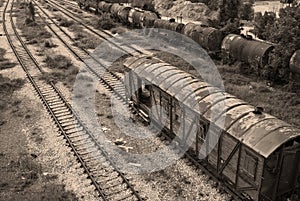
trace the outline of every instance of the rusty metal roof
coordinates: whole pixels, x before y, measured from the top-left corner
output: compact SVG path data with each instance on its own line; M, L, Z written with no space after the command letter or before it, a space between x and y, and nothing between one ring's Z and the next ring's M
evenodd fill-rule
M141 78L157 86L175 98L186 106L190 108L204 117L209 121L222 128L229 134L261 155L266 158L282 145L287 142L297 137L300 138L300 130L280 120L275 117L265 113L259 114L254 114L255 107L225 92L202 81L188 73L166 63L151 63L151 59L143 58L128 58L124 65L129 68L137 74ZM217 115L211 115L212 112L217 113Z

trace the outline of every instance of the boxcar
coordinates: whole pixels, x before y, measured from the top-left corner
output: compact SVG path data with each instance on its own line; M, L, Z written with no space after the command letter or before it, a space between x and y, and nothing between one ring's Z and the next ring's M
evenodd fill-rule
M207 170L225 185L237 194L244 200L260 200L273 201L278 200L281 196L293 193L295 189L299 189L300 173L299 163L300 159L300 130L272 116L262 112L247 103L208 84L177 68L166 63L160 63L144 57L130 57L124 64L130 71L125 81L127 88L127 94L136 107L151 117L151 121L160 121L161 109L157 109L157 105L164 109L167 116L165 127L170 134L177 135L180 131L179 127L188 128L187 134L195 137L190 150L198 157L203 155L202 146L204 142L210 147L209 140L217 136L217 131L221 131L217 144L206 157L201 159ZM217 112L217 118L211 119L211 109L216 107L223 102L225 107ZM225 121L224 126L219 122L222 117ZM192 92L195 96L195 101L191 101ZM212 128L212 132L207 133L208 127Z
M294 80L298 80L300 83L300 50L297 50L293 55L290 60L290 68L291 76Z

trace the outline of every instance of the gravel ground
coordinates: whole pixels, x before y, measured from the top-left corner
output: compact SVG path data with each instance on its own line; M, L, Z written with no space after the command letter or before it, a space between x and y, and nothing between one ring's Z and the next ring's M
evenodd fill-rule
M1 200L29 200L33 201L38 200L99 200L93 189L90 185L90 181L83 172L75 158L60 135L58 135L57 130L52 121L33 90L32 86L26 81L26 77L20 65L17 65L12 68L8 68L0 71L1 79L0 85L1 95L1 110L0 114L1 118L0 130L2 140L0 142L0 194ZM7 42L5 35L0 37L1 48L8 50L3 57L12 63L18 63ZM35 45L28 46L40 63L44 59L38 56L41 49ZM2 23L0 32L2 32ZM0 10L4 10L2 6Z
M3 118L0 128L2 140L0 144L0 166L1 170L0 196L8 200L90 200L98 200L86 176L63 139L58 133L49 116L34 93L31 86L27 82L4 100L8 103L1 111ZM135 185L135 189L139 191L141 196L151 200L232 200L231 196L227 194L214 182L200 170L194 168L184 159L179 159L173 164L157 172L138 174L126 174L132 178L131 182ZM140 154L153 152L164 147L164 143L157 137L144 140L131 137L125 134L115 123L111 108L119 106L111 103L111 94L103 86L98 85L96 97L98 120L108 139L130 153ZM1 74L11 79L21 78L25 80L24 74L19 65L10 69L0 70ZM77 60L65 50L61 43L56 38L50 39L58 46L50 50L66 56L71 59L74 66L80 66ZM58 81L56 85L69 100L71 96L71 90L63 83ZM231 83L231 91L240 86L240 82L235 83L228 78L224 84ZM40 46L29 46L36 56L41 55ZM6 56L13 62L17 62L12 53L8 51ZM0 37L1 44L5 44L4 48L9 49L4 37ZM225 72L233 76L237 76L229 70ZM43 61L44 57L40 56L39 61ZM136 123L143 127L142 123ZM147 129L143 128L148 133Z
M169 166L159 171L140 174L130 174L130 177L132 177L137 190L141 193L142 197L146 197L150 200L221 200L232 200L231 196L224 192L221 187L220 187L200 170L196 169L193 165L190 166L186 159L179 159ZM123 132L125 128L119 127L114 121L114 116L111 109L118 110L119 105L114 101L116 101L106 89L100 85L96 88L100 91L96 95L96 105L99 124L101 124L102 128L105 132L105 136L112 142L118 143L122 141L120 148L124 149L128 148L128 152L134 154L145 154L154 152L166 146L158 137L143 139L134 138L130 136L133 133L125 133ZM146 128L141 129L145 131L141 134L149 134L152 132ZM143 123L138 123L139 127L143 127ZM140 163L136 162L136 166Z

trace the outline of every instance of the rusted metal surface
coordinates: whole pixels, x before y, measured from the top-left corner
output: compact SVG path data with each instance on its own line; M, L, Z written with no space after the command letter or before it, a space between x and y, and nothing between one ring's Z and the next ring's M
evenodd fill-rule
M169 30L181 33L184 27L184 24L175 22L171 22L164 20L160 19L156 19L158 20L155 20L154 25L155 28L160 28Z
M159 19L158 18L158 16L154 13L149 11L145 11L143 14L143 18L142 16L143 20L142 19L143 23L143 26L146 27L153 27L154 25L155 20Z
M183 29L182 32L184 35L189 36L191 35L197 25L193 23L187 23Z
M268 62L270 50L271 52L274 47L273 45L260 41L250 40L246 39L239 35L231 34L229 34L223 39L221 47L222 51L228 55L232 58L241 61L246 62L250 64L257 64L261 66L265 66Z
M189 36L204 48L211 51L216 51L220 49L220 47L222 40L222 33L218 30L214 28L210 27L205 27L198 25L194 27L194 31Z
M115 17L118 17L118 14L120 10L124 8L125 7L117 3L116 3L112 5L110 9L111 14Z
M122 23L126 23L125 24L129 23L128 19L130 10L133 8L130 7L122 7L118 12L118 17Z
M300 50L297 50L293 55L291 58L290 63L290 69L292 73L295 73L300 74Z
M141 26L142 24L143 16L143 12L135 9L131 9L129 13L129 17L128 20L132 25L137 26Z
M98 5L99 10L103 11L104 12L110 12L110 10L112 6L112 4L108 3L107 3L104 1L100 1Z
M209 121L214 123L236 139L249 147L262 156L267 158L278 148L285 143L295 138L300 138L300 130L292 127L288 124L266 113L254 114L255 107L221 90L206 83L175 67L165 63L159 63L151 64L151 60L147 60L146 58L140 59L135 58L137 62L133 62L134 59L130 58L124 63L130 65L126 66L132 70L141 78L159 87L167 93L174 97L180 102L184 104L204 117ZM214 112L218 115L210 115L214 107Z

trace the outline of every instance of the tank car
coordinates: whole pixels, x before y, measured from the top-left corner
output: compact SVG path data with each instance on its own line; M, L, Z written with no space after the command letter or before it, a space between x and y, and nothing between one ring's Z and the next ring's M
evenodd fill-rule
M187 23L184 27L182 31L182 35L183 34L187 36L191 35L191 34L194 30L197 25L193 23Z
M132 9L131 7L123 6L123 8L121 8L118 12L118 18L121 22L121 23L125 24L129 24L129 21L128 21L130 10Z
M102 11L103 12L109 13L111 9L112 5L111 3L108 3L104 1L100 1L98 5L98 9Z
M195 41L205 49L212 52L219 52L222 40L223 37L221 32L217 29L210 27L205 26L203 25L199 25L192 23L187 23L184 27L182 31L182 34L186 35L186 36L191 38Z
M113 3L110 9L110 13L113 14L111 15L117 19L119 19L119 13L122 9L126 8L124 6L119 4L120 3Z
M153 27L154 25L155 20L159 19L159 16L155 13L149 11L145 11L142 18L143 23L142 21L144 27L149 28Z
M89 0L88 3L89 9L93 9L96 15L97 13L98 15L99 10L98 6L100 1L101 0Z
M221 182L244 200L277 201L284 195L288 195L300 188L300 130L272 116L225 92L202 81L188 73L166 63L161 63L145 57L130 57L123 65L130 70L125 80L128 96L138 110L142 110L151 123L161 125L160 118L163 112L165 114L164 125L167 132L178 144L185 143L188 136L193 138L190 147L190 152L202 162L205 171ZM213 139L217 139L217 143L213 145L209 143ZM212 112L217 112L217 118L211 116ZM212 152L206 152L210 145ZM220 108L216 111L212 111L212 108ZM181 130L185 130L184 135Z
M154 28L160 28L169 30L174 31L180 33L181 33L185 25L182 23L172 22L160 19L156 19L158 20L155 20L154 24Z
M220 48L222 40L222 33L217 29L210 27L204 27L200 25L196 25L198 26L195 26L193 32L189 35L190 37L204 48L209 51L216 52L220 51Z
M263 41L249 40L239 35L233 34L229 34L223 39L221 47L222 51L223 57L230 61L239 61L243 62L248 65L257 73L260 74L261 70L268 64L269 60L270 52L274 49L274 45Z
M133 9L131 9L129 13L128 20L133 27L138 27L138 28L142 27L143 23L142 25L143 20L144 12L139 10Z
M290 60L290 70L292 79L297 80L299 83L300 81L300 50L297 50L293 55Z

